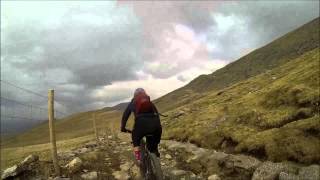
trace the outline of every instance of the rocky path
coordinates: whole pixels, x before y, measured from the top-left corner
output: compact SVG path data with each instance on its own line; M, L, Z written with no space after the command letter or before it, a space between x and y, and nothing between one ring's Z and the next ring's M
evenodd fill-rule
M190 171L203 179L218 179L229 180L237 179L244 180L248 179L257 180L320 180L320 166L317 164L306 166L301 164L297 164L293 162L286 162L276 163L268 161L261 161L251 156L230 154L213 150L201 148L189 143L184 143L173 141L163 141L162 146L166 149L168 153L173 154L177 162L176 167Z
M141 179L138 168L135 164L132 152L132 146L130 142L130 134L120 134L116 136L107 136L100 139L99 145L95 144L94 142L88 143L81 148L68 152L59 153L60 157L60 163L63 168L63 177L67 177L71 179L117 179L121 180L134 179ZM177 168L178 163L174 157L166 148L165 144L161 144L160 147L161 159L161 163L165 178L169 180L192 179L204 179L204 177L195 175L193 172L186 169ZM79 157L78 166L76 162L71 162Z
M251 156L229 154L208 149L200 148L192 144L166 140L163 140L160 146L161 160L161 164L166 180L189 180L206 179L211 180L228 179L277 180L319 180L320 176L320 165L315 165L306 166L291 162L275 163L267 161L263 162ZM119 134L115 136L110 135L99 138L99 143L93 142L86 143L82 147L66 152L58 152L59 163L62 168L62 176L54 179L52 165L47 162L43 162L35 156L31 156L16 166L2 173L2 179L32 179L36 180L45 179L67 180L74 179L91 179L112 180L117 179L121 180L136 179L141 179L138 168L134 162L129 134Z

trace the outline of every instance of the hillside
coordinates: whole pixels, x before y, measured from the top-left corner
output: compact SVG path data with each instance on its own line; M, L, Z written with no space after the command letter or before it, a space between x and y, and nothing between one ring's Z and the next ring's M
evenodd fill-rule
M214 90L219 90L235 83L242 81L276 67L277 67L289 61L298 57L304 53L315 48L319 47L319 25L320 19L318 18L289 33L270 43L265 46L258 49L218 70L208 75L201 75L185 86L170 93L160 98L155 101L162 111L166 111L189 102L192 99L196 99L200 97L205 93Z
M171 139L177 139L181 141L189 141L203 147L218 149L222 149L226 151L240 153L249 153L261 158L266 158L273 161L293 160L303 163L319 163L320 159L320 149L319 88L319 48L307 52L294 60L292 60L281 66L257 76L250 78L223 89L218 92L214 91L208 93L206 96L195 101L168 112L169 117L162 122L165 124L165 137Z
M129 102L123 102L125 103L121 103L111 107L106 107L101 110L105 111L122 111L127 107L128 103Z
M217 71L209 75L203 75L197 78L187 85L154 101L162 112L166 112L170 116L162 120L164 128L164 139L173 139L181 141L189 141L203 147L219 149L233 153L246 153L254 155L260 158L276 161L291 160L309 164L319 162L320 140L319 103L319 18L255 51ZM106 132L119 132L119 125L122 112L120 110L124 104L115 107L76 114L56 122L57 140L64 140L93 134L92 121L93 113L96 113L98 130L102 135ZM44 123L27 132L18 135L7 140L2 140L1 145L2 149L12 148L49 142L48 124Z
M61 120L55 121L57 140L61 140L70 139L87 135L93 135L93 114L96 113L96 119L98 130L101 134L111 129L115 131L119 129L118 127L111 128L113 123L120 121L120 116L121 112L117 111L109 111L99 110L97 111L92 111L79 113L65 118ZM4 140L2 140L1 145L2 148L15 147L30 145L38 144L47 143L49 142L49 138L48 123L44 123L34 128L29 131L25 132L11 138Z

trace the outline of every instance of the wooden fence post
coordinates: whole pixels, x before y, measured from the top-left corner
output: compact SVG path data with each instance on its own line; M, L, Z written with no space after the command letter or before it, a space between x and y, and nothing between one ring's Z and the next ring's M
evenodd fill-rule
M56 141L55 134L54 117L54 90L49 90L48 93L48 113L49 125L50 139L52 147L51 148L52 158L55 171L56 176L60 176L60 168L58 164L57 153Z
M97 144L98 144L99 139L98 138L98 134L96 124L96 113L93 113L93 128L96 140Z

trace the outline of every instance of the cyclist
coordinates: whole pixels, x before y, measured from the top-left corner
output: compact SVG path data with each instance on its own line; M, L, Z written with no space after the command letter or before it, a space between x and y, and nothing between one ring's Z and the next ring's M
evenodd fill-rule
M135 90L133 99L131 101L128 105L124 112L122 117L121 128L121 132L127 132L126 128L126 124L129 117L133 111L135 117L134 126L132 132L132 140L134 148L134 154L137 161L139 163L141 162L140 143L141 139L146 136L146 142L148 150L153 153L160 157L160 154L158 150L158 145L160 142L162 131L162 129L159 116L158 111L154 104L150 101L150 97L148 96L143 88L139 88ZM145 135L151 135L153 136L148 136Z

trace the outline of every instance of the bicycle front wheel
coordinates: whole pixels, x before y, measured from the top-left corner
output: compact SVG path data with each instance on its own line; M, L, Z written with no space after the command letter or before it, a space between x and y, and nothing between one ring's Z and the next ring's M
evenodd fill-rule
M154 153L150 153L150 157L152 169L154 175L156 179L157 180L163 180L163 173L162 171L160 162L158 158Z

